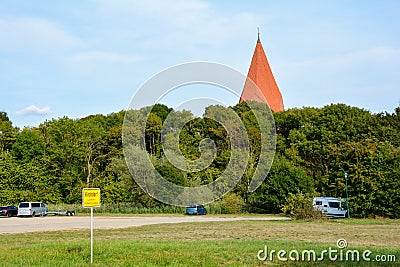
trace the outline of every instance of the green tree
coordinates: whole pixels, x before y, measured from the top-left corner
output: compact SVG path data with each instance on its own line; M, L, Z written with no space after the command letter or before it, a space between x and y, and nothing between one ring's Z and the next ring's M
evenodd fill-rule
M12 155L18 160L22 162L28 162L34 159L42 159L45 154L45 144L44 139L40 136L38 132L33 129L25 128L22 132L18 134L15 142L12 147Z
M12 122L10 121L6 112L0 112L0 151L10 151L12 148L12 146L15 141L16 136L18 133L18 128L12 126Z
M292 162L281 156L277 155L272 166L271 170L263 184L254 192L249 196L249 201L254 211L272 213L279 213L285 202L286 197L291 193L295 194L301 192L310 194L315 193L312 179L308 176L306 172L302 167L294 165Z

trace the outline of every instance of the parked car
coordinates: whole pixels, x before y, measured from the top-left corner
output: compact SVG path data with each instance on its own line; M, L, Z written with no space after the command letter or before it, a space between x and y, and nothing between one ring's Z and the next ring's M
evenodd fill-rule
M18 212L18 208L15 206L1 206L0 209L0 216L6 216L8 217L17 216Z
M314 209L321 211L323 214L329 216L327 217L336 218L347 218L347 208L343 207L341 199L332 197L315 197L313 200L313 205Z
M42 202L20 202L18 208L18 216L29 216L33 217L38 216L43 216L47 215L48 209Z
M193 204L186 207L186 215L206 215L207 213L206 209L203 205L199 204Z

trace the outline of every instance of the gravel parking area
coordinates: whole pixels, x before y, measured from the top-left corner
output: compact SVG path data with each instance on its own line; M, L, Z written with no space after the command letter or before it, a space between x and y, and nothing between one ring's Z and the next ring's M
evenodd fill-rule
M94 229L107 229L132 227L145 225L171 223L194 222L230 221L245 220L286 220L289 218L276 216L249 216L229 217L207 216L144 216L120 217L98 216L95 215L93 221ZM44 216L46 217L24 218L15 217L9 218L0 218L0 233L5 234L48 231L55 231L79 229L90 229L90 216Z

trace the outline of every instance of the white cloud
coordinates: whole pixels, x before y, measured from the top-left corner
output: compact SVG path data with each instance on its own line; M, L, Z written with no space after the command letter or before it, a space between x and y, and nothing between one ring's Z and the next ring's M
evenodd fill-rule
M100 13L110 19L110 25L114 23L119 24L123 23L135 33L135 41L140 40L135 45L140 48L145 50L149 49L159 49L162 47L167 50L174 49L177 47L187 47L191 45L220 45L233 40L241 39L249 33L249 29L253 30L256 37L256 27L259 26L260 20L264 20L269 16L260 17L254 13L244 11L242 12L231 13L227 10L225 14L217 13L216 6L204 1L194 0L185 1L159 0L152 1L94 1ZM121 34L126 35L126 31L122 31ZM121 29L115 29L118 33Z
M31 105L21 110L16 112L16 115L22 115L20 116L31 115L48 115L53 113L50 107L46 107L40 108L34 105Z
M400 66L400 49L381 46L383 47L377 47L338 54L331 54L326 56L310 58L309 60L287 62L280 64L279 69L286 69L286 75L289 73L294 76L302 76L306 73L312 73L311 70L315 71L314 73L323 72L327 75L333 75L333 73L353 71L360 69L362 67L363 70L379 67L392 66Z
M67 60L81 63L84 62L120 62L122 63L127 62L127 63L131 62L135 62L141 59L140 58L139 56L133 56L123 55L119 53L100 51L91 51L89 52L85 52L77 53L69 57Z
M393 102L395 106L398 98L398 79L397 71L400 67L400 49L389 46L376 46L363 49L354 49L352 52L332 53L328 55L311 58L309 60L285 62L277 64L276 72L274 72L281 89L286 97L288 106L302 106L297 103L304 103L309 106L319 106L330 103L339 102L344 102L353 105L367 108L379 113L384 110L391 111L388 107ZM377 90L384 93L376 94ZM299 90L299 88L306 88L306 90Z
M9 17L0 19L0 44L0 48L14 51L17 50L31 50L47 52L47 51L52 50L67 49L73 47L78 47L82 46L82 41L78 38L69 33L56 23L46 19L35 17Z
M164 20L165 18L173 22L187 21L187 20L205 13L209 8L209 4L203 1L193 0L178 1L174 0L164 0L142 1L111 1L105 0L99 1L97 0L92 3L97 5L102 11L108 14L116 14L114 13L129 15L135 14L139 16L151 17L154 19L160 19Z
M365 50L357 51L352 53L346 54L339 58L338 57L337 63L344 64L364 63L369 61L372 62L399 62L400 58L400 49L395 49L390 47L386 47L380 46L381 47L376 47Z
M220 58L215 58L214 54L222 57L221 48L226 50L226 44L242 39L246 39L249 34L255 43L258 18L256 14L245 11L217 13L216 6L208 2L196 0L180 1L158 0L148 2L144 1L103 1L97 0L92 2L92 11L85 18L85 31L89 34L85 37L87 47L64 54L62 59L69 69L82 72L93 71L100 71L100 67L105 68L115 63L130 64L131 68L136 68L135 63L140 62L141 69L146 64L151 64L152 69L158 70L178 61L213 59L218 60L225 60ZM177 55L171 61L168 57L172 55ZM162 62L168 60L168 65ZM157 67L158 63L162 67Z

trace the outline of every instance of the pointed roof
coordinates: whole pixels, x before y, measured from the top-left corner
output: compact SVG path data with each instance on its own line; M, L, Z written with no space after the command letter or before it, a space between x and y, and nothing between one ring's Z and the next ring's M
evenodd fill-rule
M284 110L283 99L272 72L262 45L260 39L258 32L258 38L256 46L251 63L248 73L247 78L252 80L251 81L247 80L244 87L239 103L248 100L267 103L272 111L276 112ZM257 86L260 90L255 87Z

